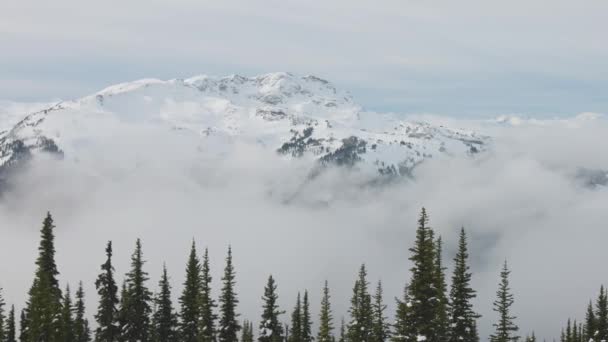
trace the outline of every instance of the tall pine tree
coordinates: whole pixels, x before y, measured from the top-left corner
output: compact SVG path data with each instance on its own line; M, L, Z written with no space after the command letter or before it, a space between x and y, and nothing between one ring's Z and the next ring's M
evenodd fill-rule
M159 291L154 300L156 309L153 315L152 322L152 327L151 340L154 342L177 342L177 316L173 308L171 297L171 288L165 264L164 264L161 278L159 282Z
M76 342L87 342L91 341L90 330L88 320L85 316L85 308L83 284L80 281L78 289L76 293L76 301L74 310L75 314L74 321L74 338Z
M588 341L593 341L598 330L597 329L596 319L595 314L592 303L590 300L587 310L585 320L585 340Z
M291 317L291 325L289 330L289 334L288 341L291 342L302 342L302 312L301 297L298 291L296 303ZM286 336L287 334L287 328L286 330Z
M189 257L186 268L186 279L183 285L183 290L179 300L181 307L179 328L180 336L180 341L187 342L199 342L199 336L200 301L201 281L201 266L197 255L195 242L193 240Z
M238 342L238 333L241 327L237 319L236 307L239 302L235 291L236 279L235 281L236 275L232 260L232 252L231 247L229 247L224 272L222 279L223 284L219 300L220 308L219 333L219 342Z
M402 342L417 341L416 329L413 324L412 303L409 294L408 286L406 285L404 289L403 299L396 299L397 303L397 307L395 317L395 322L391 339L394 342Z
M334 342L333 331L333 320L330 301L330 296L328 284L327 279L324 284L323 290L323 294L321 302L321 308L319 316L320 323L317 338L317 342Z
M60 329L60 341L65 342L75 342L74 325L73 312L74 308L72 304L70 289L68 285L66 288L62 305Z
M509 277L510 271L505 260L500 276L501 279L497 293L497 298L494 304L494 311L498 313L499 317L498 322L494 324L495 329L495 333L490 336L490 342L503 342L518 341L520 337L516 335L518 328L514 321L517 317L511 315L510 309L514 302L514 297L509 288Z
M6 342L16 342L16 330L15 313L15 309L13 304L9 312L7 324L6 329Z
M351 306L349 311L351 318L347 332L347 338L349 342L367 342L372 340L373 313L371 299L368 289L369 284L367 280L367 273L365 265L361 265L358 277L353 288L353 295L351 299Z
M61 336L60 332L61 318L61 301L62 297L57 278L59 273L55 262L54 229L55 228L51 214L48 212L41 230L41 239L39 247L39 255L36 261L36 271L33 283L28 293L29 297L25 311L24 342L36 342L41 341L50 342L54 342L59 340Z
M476 328L476 319L480 316L474 312L471 300L475 298L476 294L470 285L472 275L469 270L467 240L464 228L462 228L460 234L458 249L454 262L454 272L452 278L452 283L450 293L451 310L450 311L450 333L449 331L450 342L478 342L478 338Z
M211 295L211 284L212 278L210 272L208 249L206 248L204 253L201 274L201 291L200 295L201 315L200 326L201 342L215 342L215 324L217 317L214 313L214 308L217 306Z
M146 283L149 279L148 274L143 269L144 262L141 243L140 239L136 239L136 247L131 258L131 270L126 275L127 297L122 308L125 320L122 335L126 341L132 341L145 342L149 341L151 307L152 295L151 291L147 288Z
M593 337L595 341L601 341L608 340L608 294L605 289L603 284L600 289L600 293L597 300L596 305L596 333L594 337Z
M253 328L253 323L248 321L249 320L244 320L242 329L241 342L252 342L254 341Z
M381 281L378 281L375 292L372 305L373 316L372 339L370 339L374 342L384 342L388 340L390 336L390 327L388 323L388 319L385 315L386 307L383 300L383 290Z
M448 337L449 322L448 306L447 285L445 279L445 269L442 265L442 240L439 236L436 241L435 254L435 284L438 294L438 303L436 321L437 342L447 341Z
M301 329L301 338L302 342L312 342L314 338L312 334L312 320L310 312L310 304L309 300L308 291L305 289L302 305Z
M283 327L279 320L279 317L283 312L279 310L278 301L277 286L273 277L269 276L267 284L264 290L264 296L262 297L263 303L263 311L260 324L260 331L258 339L259 342L282 342L284 332Z
M114 278L114 268L112 264L112 242L108 241L106 248L106 259L105 263L101 265L102 273L100 273L95 284L99 297L98 309L95 318L98 326L96 330L95 337L95 342L113 342L118 341L120 333L118 322L118 311L117 306L119 302L117 295L118 288Z

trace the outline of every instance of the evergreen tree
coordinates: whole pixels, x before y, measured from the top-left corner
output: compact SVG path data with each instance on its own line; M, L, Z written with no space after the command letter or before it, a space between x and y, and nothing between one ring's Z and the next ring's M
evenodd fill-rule
M297 297L296 304L292 313L291 322L291 326L289 330L289 335L288 342L302 342L302 309L300 293L298 291ZM286 335L288 334L288 330L286 328Z
M215 342L215 322L217 318L213 311L216 306L217 306L211 295L211 284L212 278L210 272L208 249L206 248L204 253L201 274L201 291L200 295L201 315L200 329L201 339L202 342Z
M576 320L574 320L571 333L572 339L573 342L579 342L578 329L578 325Z
M472 275L469 271L468 260L467 242L465 230L461 228L458 251L454 260L455 265L450 293L451 310L450 311L450 333L449 331L450 342L478 342L476 327L476 320L479 316L473 310L473 306L471 300L475 298L476 294L470 284Z
M445 279L445 269L442 265L442 240L439 236L436 241L435 264L435 281L438 294L438 303L436 320L436 334L438 342L447 341L448 337L449 323L448 307L447 286Z
M341 321L339 337L339 342L346 342L347 340L345 322L344 317L342 317Z
M74 325L73 313L74 309L71 299L71 295L69 286L67 286L65 292L63 300L61 313L60 334L60 341L65 342L75 342Z
M282 342L284 331L283 327L279 320L279 316L284 313L278 309L278 295L276 292L277 286L272 276L269 276L267 284L264 290L264 296L262 297L263 303L263 312L261 317L260 332L258 339L259 342Z
M15 313L15 309L13 304L9 312L6 330L6 342L16 342L16 330Z
M118 288L114 279L114 268L112 265L112 242L108 241L106 249L106 262L101 265L102 273L100 273L95 283L98 294L100 298L97 311L95 318L98 326L96 330L95 337L95 342L114 342L118 341L120 331L118 325L118 313L117 306L119 302L117 296Z
M231 246L228 249L228 255L226 259L226 264L222 280L223 284L219 300L220 306L219 335L218 333L219 342L238 342L238 333L241 327L237 320L238 316L236 312L236 307L239 302L235 290L235 272L232 260L232 255Z
M517 318L511 315L510 310L514 300L513 294L510 293L509 282L508 278L510 273L507 266L507 262L505 261L500 275L501 279L497 293L497 299L494 303L494 311L499 314L499 321L493 325L496 329L494 334L490 336L490 342L501 342L518 341L520 336L515 335L518 330L518 328L513 321Z
M84 294L83 285L80 281L79 287L76 293L76 301L74 311L75 311L74 326L74 340L77 342L87 342L91 341L90 330L88 321L85 317L85 311Z
M434 239L434 232L428 225L428 217L425 208L423 208L418 222L415 244L410 250L412 254L410 258L413 264L411 271L412 274L409 286L409 294L411 306L411 319L417 338L424 339L428 341L440 341L443 336L443 327L438 324L441 319L443 307L440 290L438 287L439 276L437 273L437 262L436 243Z
M5 315L5 311L4 306L5 308L5 303L4 299L2 295L2 288L0 288L0 341L4 342L6 338L5 323L6 319Z
M593 308L592 302L590 301L588 305L585 321L585 340L588 341L593 341L597 332L597 322Z
M144 263L140 239L137 239L135 250L131 258L131 270L126 274L127 298L124 302L123 310L125 319L122 334L125 340L130 341L146 342L149 341L151 307L152 295L146 285L146 281L149 280L148 274L143 269Z
M252 342L254 341L253 330L253 323L248 321L249 320L245 320L243 323L241 339L241 342Z
M118 337L118 341L123 342L130 342L126 334L125 333L127 324L128 316L127 318L128 312L128 299L129 293L128 293L126 280L123 280L121 287L120 297L118 309L117 320L118 329L119 333Z
M385 315L386 306L383 301L383 293L382 284L380 280L377 285L372 306L373 316L372 339L370 339L374 342L383 342L387 341L390 335L390 329L389 325L387 321L389 319Z
M61 304L62 295L58 282L57 277L59 273L55 262L54 229L55 228L51 214L48 212L41 230L41 239L39 247L39 255L36 261L37 267L33 283L28 293L29 297L25 310L26 322L26 339L22 342L37 341L54 342L60 340Z
M165 264L164 264L161 278L159 282L159 294L154 298L155 307L155 311L153 315L151 339L155 342L177 342L177 316L173 308L171 297L171 288Z
M20 316L20 333L19 338L20 342L24 342L29 340L28 331L27 324L28 326L27 317L25 311L25 309L22 309Z
M351 301L351 307L349 311L351 318L347 333L347 338L349 342L366 342L371 341L372 336L373 318L371 299L368 289L369 285L366 278L367 274L365 265L361 265L358 278L353 288L353 295Z
M201 267L196 250L195 242L193 240L189 257L186 268L186 277L182 294L179 300L181 306L179 330L180 332L180 341L187 342L198 342L199 336L199 328L198 323L200 316L200 311L201 307L199 302L201 287Z
M603 341L608 339L608 295L603 285L602 285L600 289L600 293L597 300L596 305L596 330L597 332L594 337L594 340L599 341Z
M320 319L319 329L317 337L317 342L334 342L333 332L333 319L331 310L329 289L327 280L325 282L323 290L323 295L321 303L321 310L319 315Z
M314 338L312 334L312 320L310 312L310 306L308 294L308 290L305 290L303 300L302 306L301 329L301 342L312 342Z
M532 332L532 335L526 337L525 342L536 342L536 339L535 334L536 333Z
M405 286L404 291L403 300L396 299L397 303L397 307L395 317L394 332L391 339L393 342L416 341L417 339L416 330L413 322L412 307L412 303L409 294L408 286Z

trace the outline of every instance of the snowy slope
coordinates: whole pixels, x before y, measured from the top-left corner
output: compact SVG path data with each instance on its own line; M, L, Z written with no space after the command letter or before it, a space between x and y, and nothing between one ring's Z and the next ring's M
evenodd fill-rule
M146 154L163 159L169 156L157 156L150 146L163 142L175 149L193 153L192 157L220 156L231 151L235 144L256 144L275 151L286 158L309 158L319 165L334 164L357 168L366 172L400 174L408 173L411 168L426 158L442 156L464 156L483 151L490 140L473 132L418 122L403 121L393 115L365 112L348 93L337 89L328 81L312 76L299 77L288 73L272 73L249 78L236 75L220 78L203 76L165 81L148 79L114 85L84 98L59 103L28 115L0 135L0 167L5 168L42 151L58 154L69 160L81 160L89 158L116 158L111 156L95 154L95 147L118 143L118 137L126 138L120 148L125 164Z

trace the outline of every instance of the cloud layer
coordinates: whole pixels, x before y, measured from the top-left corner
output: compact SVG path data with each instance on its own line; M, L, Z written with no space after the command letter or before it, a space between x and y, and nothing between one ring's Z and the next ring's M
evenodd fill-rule
M492 151L472 159L435 159L416 167L413 180L405 180L380 187L371 186L361 174L333 169L311 182L304 181L310 169L310 160L285 161L269 151L246 145L237 145L230 153L214 159L192 159L190 154L180 152L181 138L153 139L159 132L143 129L140 136L124 135L118 130L110 143L88 147L90 154L78 160L38 158L16 178L14 186L0 202L0 273L8 276L0 283L9 302L23 303L33 270L40 224L47 209L53 212L57 225L57 255L62 283L85 281L90 314L96 307L93 284L103 259L104 242L114 240L116 268L119 274L125 274L136 237L142 237L151 287L155 287L163 262L167 262L175 293L180 292L189 245L193 237L201 248L209 246L216 291L218 287L227 245L233 245L242 317L256 321L260 313L260 298L267 276L272 273L278 281L281 307L290 309L298 290L309 289L316 312L324 279L330 280L336 319L347 315L347 305L358 266L364 262L369 266L371 282L382 279L392 315L394 296L399 296L409 276L408 249L413 242L416 218L422 205L429 209L432 226L444 237L446 265L451 269L458 230L464 225L470 235L475 288L480 292L475 306L483 316L480 323L482 336L489 335L495 316L491 310L501 262L507 258L512 268L512 287L517 300L514 309L523 334L535 330L538 336L554 338L565 320L572 315L582 318L584 306L608 276L601 271L608 254L605 248L608 194L605 187L587 188L575 176L580 168L608 170L607 141L608 125L604 119L584 115L568 120L531 121L512 118L508 123L457 120L426 116L426 120L475 129L495 137Z

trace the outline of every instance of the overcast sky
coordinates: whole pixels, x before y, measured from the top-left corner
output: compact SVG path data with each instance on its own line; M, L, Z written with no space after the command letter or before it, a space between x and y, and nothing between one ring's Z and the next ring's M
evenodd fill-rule
M372 110L469 116L493 116L498 114L515 113L533 116L563 116L585 111L608 112L608 46L606 42L608 2L603 0L568 1L552 0L494 2L482 1L359 1L355 0L315 1L184 1L98 1L60 0L49 2L22 0L0 2L0 100L39 101L80 97L113 83L148 77L167 79L192 76L196 74L223 75L237 73L248 75L277 71L319 75L352 92L359 103Z

